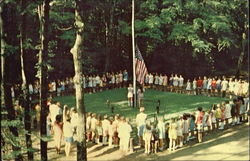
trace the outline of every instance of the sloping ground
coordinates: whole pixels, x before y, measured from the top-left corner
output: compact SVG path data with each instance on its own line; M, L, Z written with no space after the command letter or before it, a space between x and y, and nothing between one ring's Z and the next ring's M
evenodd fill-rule
M204 137L203 143L196 143L196 141L191 142L187 145L182 148L177 150L174 152L170 152L166 150L162 152L155 154L145 155L143 149L139 149L135 152L129 155L125 155L116 148L110 148L106 146L104 147L100 145L89 145L88 152L88 160L91 161L113 160L128 161L134 160L138 161L151 160L249 160L249 124L242 124L223 131L216 131ZM64 151L63 147L60 155L55 153L55 149L53 147L53 141L48 144L49 148L49 153L48 151L49 160L66 161L76 161L76 149L74 145L72 152L70 157L65 157ZM39 159L39 153L35 156Z

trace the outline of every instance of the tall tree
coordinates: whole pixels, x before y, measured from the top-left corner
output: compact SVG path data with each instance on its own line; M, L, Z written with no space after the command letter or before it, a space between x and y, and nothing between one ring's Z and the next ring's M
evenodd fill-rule
M74 66L75 72L74 81L76 97L76 106L78 115L77 136L77 160L80 161L85 161L87 160L86 141L86 119L85 115L84 96L84 89L82 85L83 64L82 63L83 44L84 38L83 34L84 32L84 24L83 20L84 12L84 8L85 4L83 0L75 0L76 4L75 11L75 20L76 34L76 38L75 43L73 47L70 51L73 55Z
M4 19L7 24L3 25L2 16L2 6L0 6L0 23L1 49L1 74L4 99L4 104L7 111L7 118L10 122L11 121L16 119L15 111L13 105L11 93L11 80L10 76L11 70L12 69L10 65L13 58L13 53L10 53L6 51L7 45L13 45L11 40L13 40L11 33L5 33L4 28L5 30L4 26L7 27L13 20L8 21L6 22L6 19ZM17 141L16 143L18 144L12 144L12 148L14 153L16 153L15 157L15 161L22 161L23 159L21 152L20 144L18 140L15 141ZM12 134L13 134L17 139L19 135L18 132L17 127L11 126L10 125L9 129ZM12 9L13 6L9 5L11 6L5 6L6 12L6 17L12 17L9 14L14 11ZM4 32L6 36L3 35Z
M30 113L31 109L31 102L29 98L30 97L28 87L28 85L26 77L25 65L24 61L26 52L24 45L24 44L26 40L26 13L27 1L25 0L21 0L21 12L24 14L21 14L20 34L20 54L21 66L22 84L22 97L23 101L22 101L24 108L24 124L26 132L25 136L26 138L26 144L27 148L28 160L33 160L34 156L33 155L32 149L31 130L31 117Z
M41 137L46 137L47 133L46 126L47 106L47 95L48 91L47 82L48 69L47 68L48 50L48 46L49 38L48 40L49 15L49 11L50 7L49 4L50 0L43 0L43 3L38 6L38 13L40 25L40 38L41 44L39 54L39 67L40 87L40 105L41 109L40 120L40 131ZM40 143L41 159L42 161L46 161L48 160L47 151L47 143L48 142L41 138Z

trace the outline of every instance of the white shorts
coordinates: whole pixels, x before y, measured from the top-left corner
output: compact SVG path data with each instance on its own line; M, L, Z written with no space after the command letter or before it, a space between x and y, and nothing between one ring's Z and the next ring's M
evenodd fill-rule
M131 93L129 92L127 96L128 98L132 98L133 97L133 93Z

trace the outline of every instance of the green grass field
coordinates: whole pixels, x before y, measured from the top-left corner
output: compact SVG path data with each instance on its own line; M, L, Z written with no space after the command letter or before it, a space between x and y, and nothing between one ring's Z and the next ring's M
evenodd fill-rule
M155 113L155 108L157 104L157 100L161 100L160 110L160 114L168 118L173 117L179 114L196 110L197 107L200 106L206 109L210 108L212 104L221 102L225 100L224 98L214 97L198 96L165 92L155 91L157 90L146 89L144 96L145 101L144 102L145 111L151 118ZM111 114L111 110L106 103L108 99L114 107L114 113L118 113L121 115L134 119L138 112L138 108L134 108L128 107L127 102L127 89L123 88L124 89L117 89L106 91L104 91L92 94L85 94L85 105L88 112L94 112L98 114ZM66 104L70 107L75 106L75 96L63 96L55 98L55 100L60 101L62 105Z

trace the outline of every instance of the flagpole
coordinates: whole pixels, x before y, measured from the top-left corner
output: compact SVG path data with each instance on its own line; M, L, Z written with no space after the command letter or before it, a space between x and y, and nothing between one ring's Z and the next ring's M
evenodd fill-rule
M134 0L132 0L132 45L133 61L133 88L134 92L133 90L134 96L134 102L133 107L136 107L136 102L137 104L136 99L136 80L135 65L135 43L134 28Z

